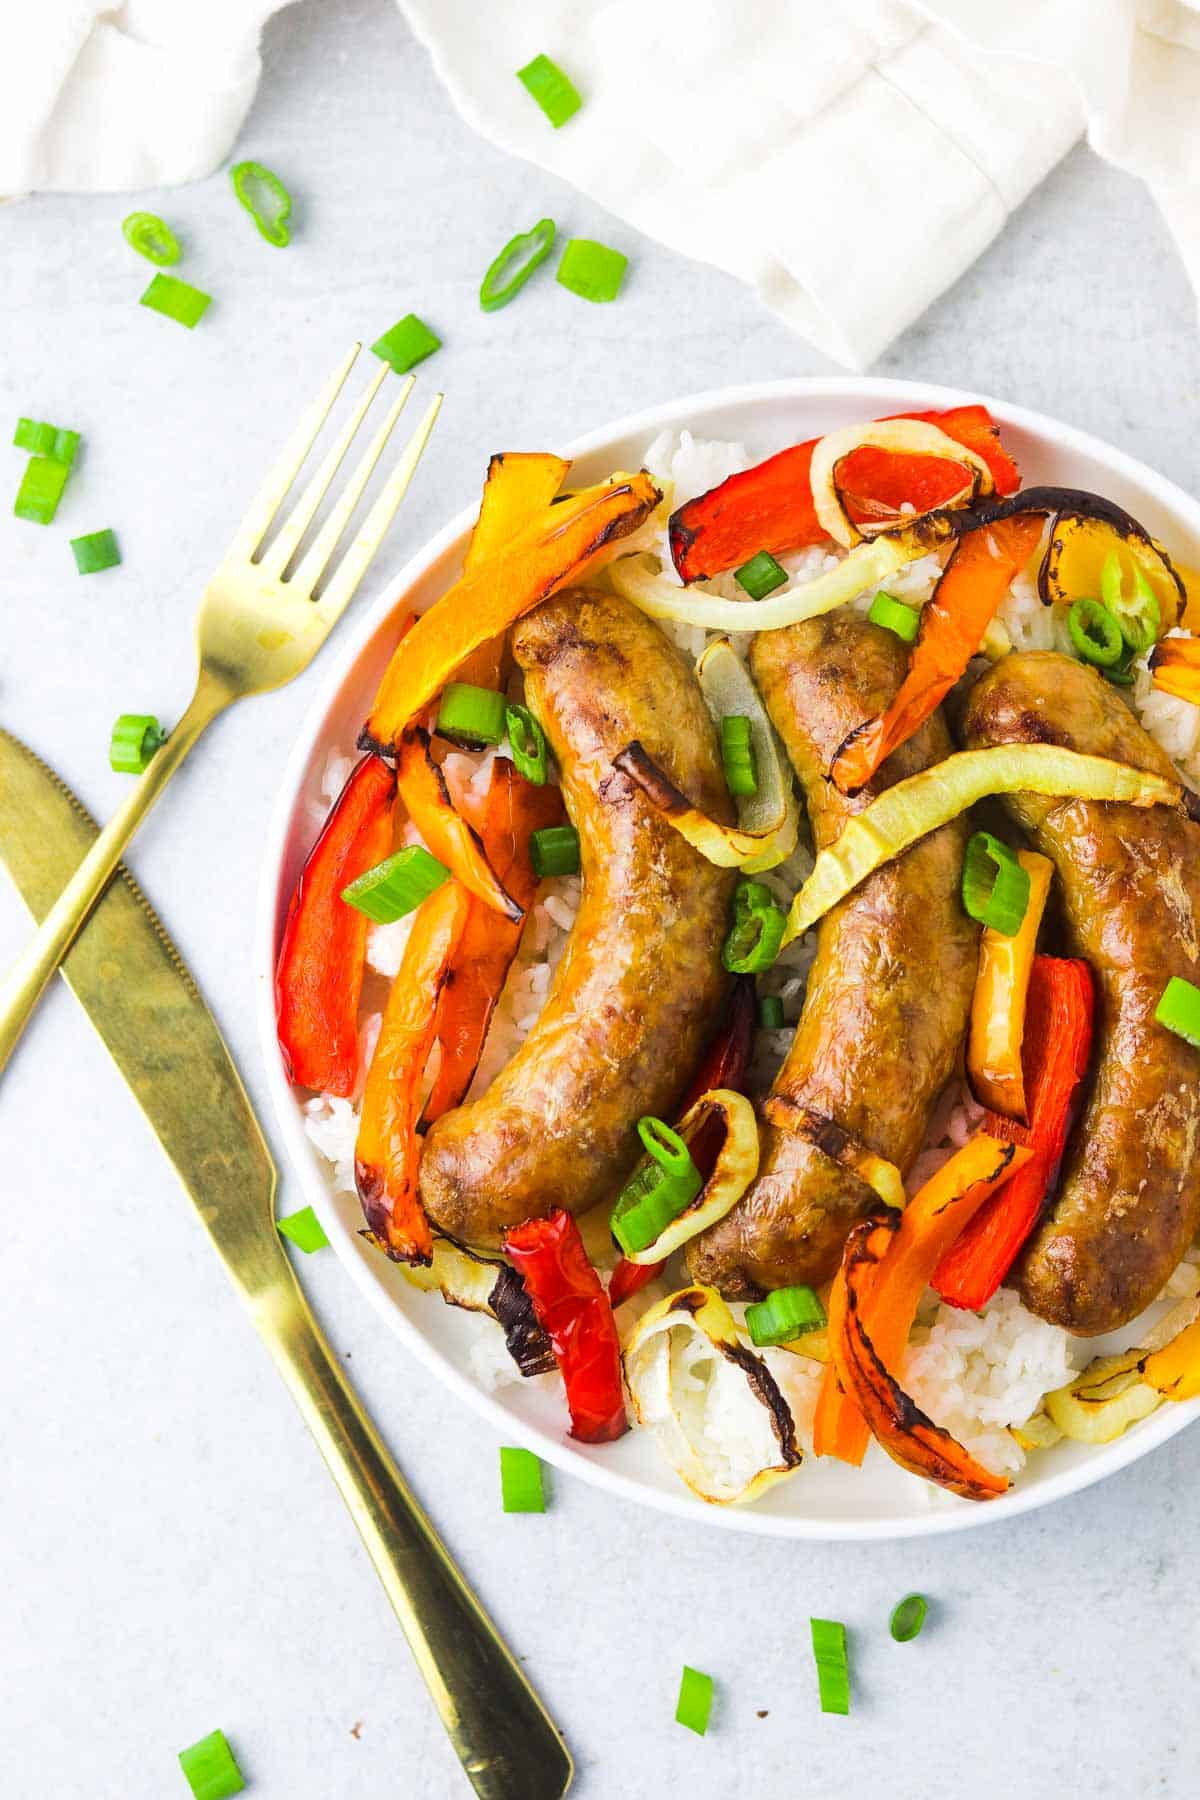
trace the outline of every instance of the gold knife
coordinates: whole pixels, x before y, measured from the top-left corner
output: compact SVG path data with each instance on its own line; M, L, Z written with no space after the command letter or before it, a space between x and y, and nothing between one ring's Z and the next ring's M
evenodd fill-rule
M410 1490L341 1370L301 1293L273 1223L277 1170L219 1029L165 930L123 866L60 968L163 1145L317 1443L361 1534L467 1776L483 1800L558 1800L570 1786L574 1766L564 1741ZM97 826L69 790L21 741L0 729L0 859L37 922L47 912L97 835Z

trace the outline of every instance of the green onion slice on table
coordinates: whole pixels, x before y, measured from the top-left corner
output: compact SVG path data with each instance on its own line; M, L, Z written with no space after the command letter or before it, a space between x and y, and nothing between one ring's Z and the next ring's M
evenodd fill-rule
M682 1137L662 1121L648 1115L639 1120L637 1130L649 1160L635 1172L619 1196L610 1221L612 1233L625 1255L641 1252L658 1241L666 1227L686 1209L703 1187L703 1180Z
M211 304L211 296L178 278L160 273L154 276L140 299L140 304L180 323L189 329L194 328Z
M920 1634L927 1615L928 1605L926 1597L919 1593L910 1593L897 1603L890 1616L889 1628L892 1638L898 1642L911 1642Z
M289 219L292 211L292 198L286 186L274 172L257 161L247 160L236 164L229 170L235 197L251 217L264 240L274 247L285 247L290 241Z
M496 690L452 681L443 690L436 725L437 734L464 748L475 749L500 743L504 737L506 710L504 696Z
M761 600L787 582L787 573L772 554L766 551L761 551L734 571L734 579L753 600Z
M1183 977L1170 977L1155 1012L1156 1021L1195 1047L1200 1048L1200 988Z
M307 1255L329 1245L328 1238L312 1207L307 1206L292 1214L277 1219L277 1230Z
M542 1513L546 1510L541 1462L535 1454L521 1447L502 1446L499 1453L500 1459L502 1510L506 1513Z
M727 715L721 719L721 742L723 766L727 787L733 797L756 794L758 786L755 756L751 733L751 719L742 715Z
M528 232L514 235L489 265L480 288L480 307L486 311L499 310L511 301L550 254L556 238L556 226L553 220L544 217Z
M111 529L104 529L71 539L70 543L78 573L84 575L102 571L120 564L121 557L116 538Z
M986 831L978 831L968 840L961 879L962 903L969 916L991 929L1007 936L1014 936L1021 927L1029 902L1032 879L1011 848Z
M920 627L920 614L919 610L897 599L881 588L876 594L867 615L868 621L891 631L905 643L910 645L916 641Z
M583 103L580 95L567 75L552 59L544 54L539 54L515 73L554 128L558 129L579 111Z
M172 267L180 261L182 253L179 243L172 229L159 215L146 211L136 211L126 216L122 223L122 234L134 250L159 267Z
M596 241L584 239L571 239L565 247L555 276L559 284L578 296L595 303L606 303L615 300L620 290L629 259L617 250Z
M1119 622L1108 609L1097 600L1081 598L1074 601L1068 614L1067 625L1072 644L1081 659L1102 669L1107 669L1119 663L1126 647Z
M787 917L765 884L753 881L740 881L735 892L733 922L722 949L722 962L729 972L739 974L760 973L772 965L782 944Z
M224 1733L216 1730L178 1754L179 1763L195 1800L228 1800L244 1791L246 1784Z
M18 488L13 509L15 516L31 522L47 525L53 521L70 473L70 465L45 455L34 455L29 460Z
M81 437L80 432L58 427L51 423L22 417L18 419L13 440L13 446L64 465L69 469L74 463Z
M562 875L577 874L580 870L580 848L578 831L574 827L568 825L546 827L532 832L530 839L530 858L532 867L539 880Z
M711 1676L684 1664L682 1672L675 1716L676 1721L701 1736L705 1735L709 1723L713 1699L713 1681Z
M397 374L404 374L438 350L442 341L417 315L409 313L372 345L372 352L390 365Z
M745 1321L752 1343L757 1347L782 1345L807 1332L823 1327L827 1322L825 1309L815 1291L810 1286L794 1285L772 1291L760 1302L753 1303L746 1308Z
M545 785L548 778L548 750L545 735L539 723L525 705L509 705L505 711L505 725L514 764L522 777L534 785Z
M412 911L449 878L449 870L422 845L408 845L360 876L341 891L341 898L376 923L390 923Z
M115 772L141 774L166 738L157 718L151 715L132 715L122 714L115 723L111 734L109 754L110 766Z
M850 1710L850 1688L845 1626L842 1622L811 1618L810 1624L812 1647L818 1673L821 1712L848 1715Z

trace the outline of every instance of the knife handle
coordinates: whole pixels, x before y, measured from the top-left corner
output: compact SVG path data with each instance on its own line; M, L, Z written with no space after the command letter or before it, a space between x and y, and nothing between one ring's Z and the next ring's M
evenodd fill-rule
M259 1329L348 1506L398 1618L421 1673L467 1775L481 1800L561 1800L575 1772L569 1751L534 1690L464 1580L340 1370L329 1345L310 1314L288 1265L278 1284L250 1301Z
M0 1071L5 1067L42 992L65 956L112 877L138 827L170 779L209 723L232 702L232 693L202 670L190 705L115 814L98 835L27 944L0 983Z

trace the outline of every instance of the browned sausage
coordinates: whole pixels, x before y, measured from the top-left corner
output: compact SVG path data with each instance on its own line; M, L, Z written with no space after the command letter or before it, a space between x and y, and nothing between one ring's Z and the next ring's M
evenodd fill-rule
M1200 1227L1200 1052L1155 1022L1153 1015L1167 981L1173 974L1200 984L1200 827L1173 811L1019 795L1006 802L1010 812L1057 868L1071 950L1091 964L1098 986L1096 1067L1090 1097L1068 1148L1057 1199L1018 1264L1021 1298L1039 1315L1082 1336L1112 1331L1138 1314L1157 1294ZM1174 768L1113 687L1085 664L1055 653L1010 655L984 676L969 695L964 721L965 740L972 746L1031 741L1057 744L1177 778Z
M831 1120L869 1149L906 1170L921 1147L933 1103L955 1066L966 1027L977 962L978 929L962 910L959 894L966 826L954 822L928 837L871 877L821 922L802 1015L791 1048L772 1090ZM849 732L888 705L904 676L908 657L897 636L843 611L755 638L751 656L752 672L803 786L816 848L833 842L847 820L886 787L942 759L951 749L946 725L937 713L884 766L872 783L853 799L842 796L826 777L831 758ZM764 1122L762 1167L754 1184L726 1218L693 1243L688 1260L692 1275L737 1296L792 1283L818 1283L834 1273L848 1229L876 1197L856 1175L800 1137Z
M612 757L635 738L697 805L727 822L732 816L713 725L688 662L654 623L622 599L577 589L543 603L515 628L512 649L526 680L526 697L559 763L567 812L581 834L582 903L542 1013L522 1046L482 1098L445 1115L429 1131L421 1167L421 1198L438 1226L471 1244L495 1245L504 1228L561 1206L578 1213L615 1195L640 1151L635 1122L644 1114L670 1117L710 1034L727 987L720 956L735 876L710 864L658 815L636 785L612 767Z

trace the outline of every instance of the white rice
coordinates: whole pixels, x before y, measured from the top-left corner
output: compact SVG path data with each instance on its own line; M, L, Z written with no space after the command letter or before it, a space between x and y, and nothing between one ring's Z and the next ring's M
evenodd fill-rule
M1091 1351L1024 1308L1014 1292L1002 1288L979 1315L948 1307L929 1292L908 1351L904 1378L918 1404L992 1470L1014 1472L1025 1456L1008 1429L1030 1417L1047 1391L1064 1384ZM539 1015L580 904L580 880L564 876L545 885L536 904L494 1017L471 1093L482 1093L517 1049ZM649 446L643 462L664 489L664 502L638 533L621 544L622 554L640 550L658 558L666 579L675 579L666 538L669 511L749 465L742 444L699 441L686 431L663 434ZM1200 788L1200 708L1157 691L1142 657L1128 698L1140 719L1192 785ZM758 1033L752 1083L764 1092L788 1050L815 948L814 933L785 950L759 986L783 1000L785 1029ZM329 1167L335 1189L353 1193L357 1103L323 1094L304 1103L305 1129ZM960 1080L944 1092L908 1184L915 1192L978 1127L983 1113ZM1042 605L1032 579L1022 574L997 613L1016 650L1069 649L1062 609ZM792 1408L801 1442L808 1444L821 1366L782 1350L767 1350L764 1356ZM519 1378L498 1331L475 1331L469 1352L473 1373L488 1388ZM383 978L395 976L411 927L412 917L370 929L369 967ZM445 762L445 776L456 801L483 796L494 750L483 756L451 755ZM889 591L915 605L927 600L939 576L939 559L931 554L889 577ZM315 832L350 773L354 757L340 752L328 756L312 811ZM811 848L803 841L787 864L761 877L785 904L812 867ZM808 581L839 560L824 548L809 548L780 558L791 583ZM1190 1298L1200 1290L1200 1261L1188 1261L1173 1274L1162 1298ZM666 627L685 655L697 658L714 633L683 624ZM594 1217L583 1222L589 1249L600 1267L610 1268L614 1257L603 1220L593 1232ZM654 1282L622 1309L626 1333L666 1285ZM708 591L734 600L745 596L728 573L702 585ZM364 1019L363 1044L368 1050L380 1023L376 1013ZM850 604L865 612L873 595L868 592ZM745 656L749 634L731 642Z

